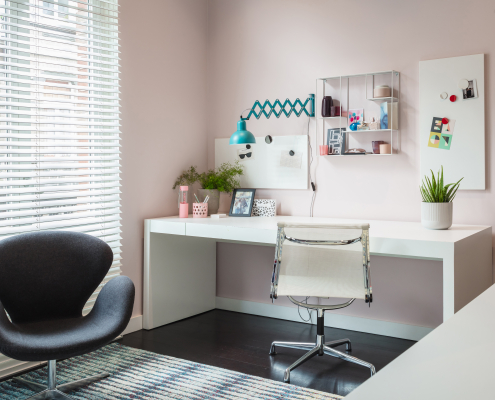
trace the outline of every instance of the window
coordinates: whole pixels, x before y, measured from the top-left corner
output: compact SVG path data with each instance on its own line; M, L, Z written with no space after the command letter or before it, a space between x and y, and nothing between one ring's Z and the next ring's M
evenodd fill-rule
M111 246L114 253L114 262L103 284L120 273L121 259L120 226L119 125L118 0L60 0L56 1L22 0L8 1L0 0L0 143L0 239L20 233L47 230L65 230L83 232L103 239ZM85 306L85 313L91 309L100 287Z

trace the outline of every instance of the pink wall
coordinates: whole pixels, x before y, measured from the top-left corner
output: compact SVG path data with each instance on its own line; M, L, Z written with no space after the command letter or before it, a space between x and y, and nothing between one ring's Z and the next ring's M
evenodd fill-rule
M131 277L136 285L136 296L134 315L142 315L143 235L143 219L177 214L177 201L176 192L171 190L174 181L181 171L193 164L205 169L207 157L206 150L206 64L207 2L200 0L120 0L122 139L122 177L123 273Z
M486 53L486 125L487 191L461 191L455 200L454 223L495 225L494 164L491 160L495 152L492 136L495 122L491 113L495 98L495 49L493 42L495 31L493 0L423 0L409 1L387 0L311 1L289 0L208 0L208 165L214 166L214 138L227 137L234 131L240 112L253 104L255 100L294 99L314 92L316 77L389 70L394 69L401 72L401 125L402 153L392 157L350 157L318 159L315 163L318 191L315 207L315 216L416 221L420 220L418 121L418 81L419 61L437 58ZM432 290L442 286L438 263L374 257L374 293L379 297L379 284L386 303L399 302L376 311L376 318L388 320L391 314L397 321L433 327L439 321L438 294ZM271 265L273 250L223 244L218 247L218 295L262 302L267 301L267 275L259 265ZM309 215L311 191L258 190L258 198L276 198L282 215ZM292 118L249 120L248 127L256 136L303 134L307 118ZM421 310L421 316L409 308L409 303L395 292L408 279L429 290L424 292L428 300L426 306L418 293L412 298ZM235 254L235 260L256 260L240 263L229 262ZM245 279L235 279L240 274L253 274ZM354 313L359 311L349 308L345 312ZM315 132L313 122L309 132Z

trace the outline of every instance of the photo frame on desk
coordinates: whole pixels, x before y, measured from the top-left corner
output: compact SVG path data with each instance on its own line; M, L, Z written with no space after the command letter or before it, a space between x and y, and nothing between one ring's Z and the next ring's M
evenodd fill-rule
M245 189L242 188L238 189L234 189L229 213L229 216L234 217L251 217L256 189Z

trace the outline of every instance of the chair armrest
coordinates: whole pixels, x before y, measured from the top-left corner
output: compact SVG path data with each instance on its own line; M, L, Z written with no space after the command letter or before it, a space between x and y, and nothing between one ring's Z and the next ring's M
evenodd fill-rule
M115 330L120 332L115 336L120 335L127 326L131 317L133 309L135 294L135 288L131 279L126 276L119 276L109 281L103 288L99 294L92 310L87 316L88 319L104 320L106 324L115 326Z

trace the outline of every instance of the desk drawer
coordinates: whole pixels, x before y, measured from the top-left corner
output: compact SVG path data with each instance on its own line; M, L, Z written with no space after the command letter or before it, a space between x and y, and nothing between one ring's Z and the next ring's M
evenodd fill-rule
M150 220L150 233L158 233L178 235L186 235L186 224L181 222L171 222L164 220L157 219L155 220Z

